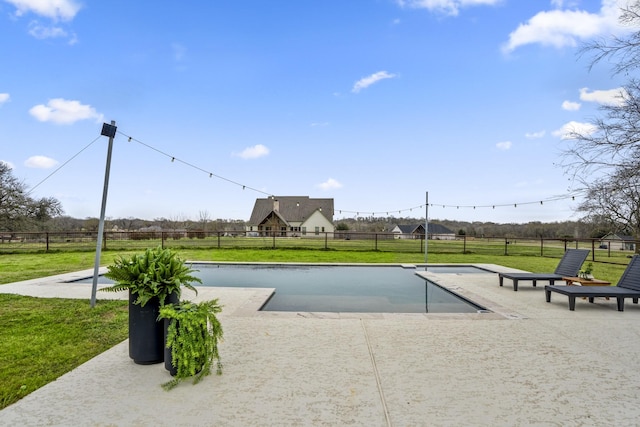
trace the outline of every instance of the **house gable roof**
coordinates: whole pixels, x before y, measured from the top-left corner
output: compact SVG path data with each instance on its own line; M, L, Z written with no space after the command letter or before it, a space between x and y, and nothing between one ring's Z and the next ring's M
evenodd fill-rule
M289 223L294 222L303 222L311 216L315 211L319 211L329 222L333 222L333 211L334 206L333 199L329 198L325 199L313 199L306 196L276 196L269 198L256 199L249 223L252 224L261 224L267 216L275 211L279 217Z
M635 241L635 237L628 235L620 235L616 233L609 233L601 238L601 240L616 239L616 240L631 241L631 242Z
M421 223L417 225L397 225L397 226L403 234L412 234L418 232L424 233L424 227Z
M403 234L422 233L424 232L424 224L412 224L410 225L397 225L397 226ZM441 235L450 234L455 234L455 233L443 225L430 223L428 225L428 230L429 234L437 234Z

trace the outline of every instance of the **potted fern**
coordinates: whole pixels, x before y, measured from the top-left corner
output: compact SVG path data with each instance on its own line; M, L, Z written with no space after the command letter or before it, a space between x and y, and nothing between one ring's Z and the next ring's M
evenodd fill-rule
M216 364L216 372L219 376L222 372L222 366L218 350L218 343L223 335L222 327L216 315L222 310L217 298L212 300L196 303L189 301L163 305L159 311L159 319L164 319L166 340L165 348L165 367L174 378L161 386L168 391L173 388L186 378L194 377L193 383L196 384L211 373L212 366Z
M191 283L195 282L202 283L200 279L192 275L193 271L173 250L158 248L148 249L143 254L135 254L130 257L119 256L109 267L105 277L114 280L115 284L101 290L115 292L129 290L129 355L137 364L148 364L159 363L164 360L164 340L162 323L157 321L160 307L167 303L177 303L180 297L182 286L198 293Z

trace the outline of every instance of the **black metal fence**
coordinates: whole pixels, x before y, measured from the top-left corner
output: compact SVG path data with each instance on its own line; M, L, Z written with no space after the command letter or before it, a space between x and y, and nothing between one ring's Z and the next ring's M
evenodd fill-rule
M425 243L424 235L400 236L394 233L341 231L331 232L317 232L294 236L283 236L278 232L261 232L238 230L225 231L111 231L103 233L103 250L137 250L157 246L176 248L231 249L303 249L357 251L374 251L408 253L424 253L426 242L428 253L446 253L457 254L472 253L501 256L510 255L549 256L558 257L568 248L578 248L591 249L591 261L616 262L626 263L628 256L636 252L639 242L627 240L524 238L454 236L450 239L428 239ZM98 232L63 232L0 232L0 253L20 253L62 251L85 251L95 250Z

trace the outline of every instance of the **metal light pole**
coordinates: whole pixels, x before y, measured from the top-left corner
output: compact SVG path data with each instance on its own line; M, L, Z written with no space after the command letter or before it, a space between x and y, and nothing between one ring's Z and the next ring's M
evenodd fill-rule
M425 215L425 271L427 270L428 254L428 209L429 203L428 190L426 193Z
M101 135L109 137L107 157L104 183L102 200L100 217L98 231L96 249L92 289L90 306L93 308L96 302L97 285L99 273L100 261L104 229L104 224L107 198L109 179L113 141L117 128L115 125L115 121L112 120L110 125L105 123L103 125Z

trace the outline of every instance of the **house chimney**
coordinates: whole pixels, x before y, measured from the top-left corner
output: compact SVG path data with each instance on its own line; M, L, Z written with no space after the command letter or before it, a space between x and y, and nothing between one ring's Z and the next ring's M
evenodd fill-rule
M273 210L275 211L279 211L279 201L276 199L274 199L273 202Z

